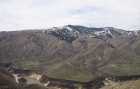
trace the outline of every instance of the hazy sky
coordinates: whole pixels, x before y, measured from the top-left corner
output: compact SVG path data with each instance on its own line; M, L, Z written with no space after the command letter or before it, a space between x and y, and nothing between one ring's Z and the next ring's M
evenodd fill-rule
M68 24L75 25L81 25L91 27L104 27L109 26L119 28L126 30L140 30L140 0L0 0L0 31L18 30L31 29L38 29L54 27L68 25Z

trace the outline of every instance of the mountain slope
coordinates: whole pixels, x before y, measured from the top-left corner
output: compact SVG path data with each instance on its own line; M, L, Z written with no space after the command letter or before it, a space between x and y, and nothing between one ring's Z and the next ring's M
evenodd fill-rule
M110 69L114 69L114 70L122 72L122 74L124 74L130 73L130 75L133 75L129 72L136 71L134 70L126 71L126 73L123 73L123 67L125 71L125 66L129 67L128 68L132 67L132 69L138 66L139 67L140 66L136 63L140 63L139 59L140 57L140 36L139 31L127 31L111 27L95 28L90 28L82 26L75 25L65 25L67 26L59 27L55 27L46 29L38 30L30 30L18 31L4 32L0 32L0 62L11 62L14 64L13 68L18 68L34 70L40 74L50 75L57 74L59 75L53 75L58 77L65 75L64 71L67 71L69 75L70 74L69 72L73 73L73 71L77 71L75 75L70 75L71 77L70 78L79 74L83 74L86 75L83 73L93 74L97 75L97 72L101 71L103 73L115 74L115 71L107 71ZM66 67L67 68L61 71L60 70L64 68L62 67ZM73 66L68 65L68 63L73 64ZM120 70L121 68L122 65L122 70ZM138 73L133 73L136 74L140 74ZM60 74L57 72L61 72ZM65 79L67 79L66 76Z
M18 85L14 79L14 76L9 72L5 69L0 67L0 87L9 86L13 86L14 87L18 86Z
M126 31L124 30L111 27L94 28L90 28L82 26L76 25L67 25L65 26L59 27L55 27L47 29L46 30L47 33L55 36L62 40L64 40L70 43L76 39L82 36L86 36L94 38L99 38L106 41L110 39L115 38L121 36L126 36L132 34L136 35L140 32L136 31Z

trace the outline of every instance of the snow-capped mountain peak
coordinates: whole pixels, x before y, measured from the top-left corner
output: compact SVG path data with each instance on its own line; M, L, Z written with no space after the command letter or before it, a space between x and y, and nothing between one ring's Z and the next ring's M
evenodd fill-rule
M86 36L94 38L97 37L101 39L111 39L117 37L121 35L128 35L133 33L133 34L137 35L138 33L138 31L126 31L124 30L111 27L95 28L90 28L82 26L76 25L64 25L66 26L56 27L50 28L45 31L49 34L51 34L58 37L60 39L65 40L71 43L73 41L81 36L85 36L86 34Z

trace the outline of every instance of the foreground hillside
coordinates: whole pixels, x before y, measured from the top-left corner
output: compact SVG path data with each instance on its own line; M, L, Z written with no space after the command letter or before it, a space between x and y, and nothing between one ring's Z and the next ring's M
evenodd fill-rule
M15 80L15 78L12 73L11 73L2 67L0 67L0 89L48 89L46 88L45 88L37 84L33 84L25 86L20 86Z

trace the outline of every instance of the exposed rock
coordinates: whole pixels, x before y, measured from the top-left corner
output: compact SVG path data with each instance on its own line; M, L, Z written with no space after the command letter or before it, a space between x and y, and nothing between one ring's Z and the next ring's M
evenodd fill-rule
M19 85L22 86L26 86L27 84L27 80L24 78L20 78L19 80L18 78Z

